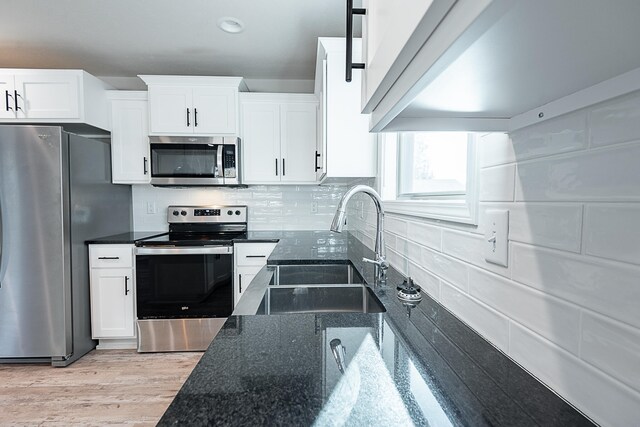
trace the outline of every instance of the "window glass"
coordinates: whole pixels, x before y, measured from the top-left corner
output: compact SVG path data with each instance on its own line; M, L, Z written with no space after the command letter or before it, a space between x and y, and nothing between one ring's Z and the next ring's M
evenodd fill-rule
M399 198L414 197L462 195L467 193L468 150L469 134L465 132L414 132L401 134L399 143L398 184L398 194Z

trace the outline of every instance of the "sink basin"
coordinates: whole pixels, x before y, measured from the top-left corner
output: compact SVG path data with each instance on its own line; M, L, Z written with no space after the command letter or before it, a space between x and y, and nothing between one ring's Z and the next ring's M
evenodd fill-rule
M273 267L274 274L269 286L294 285L306 285L365 284L364 279L351 264L315 264L313 265L280 265Z
M261 302L256 314L285 314L308 313L344 313L348 312L363 313L380 313L386 311L383 305L368 287L361 285L334 284L329 286L307 285L292 286L288 285L283 285L268 287Z

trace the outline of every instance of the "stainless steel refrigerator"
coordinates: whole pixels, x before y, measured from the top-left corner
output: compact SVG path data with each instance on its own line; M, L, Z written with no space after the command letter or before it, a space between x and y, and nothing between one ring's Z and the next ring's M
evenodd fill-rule
M91 338L88 257L86 239L129 231L131 226L131 186L111 185L110 148L109 140L89 139L65 132L59 126L6 126L0 127L0 362L50 361L55 366L66 366L96 347Z

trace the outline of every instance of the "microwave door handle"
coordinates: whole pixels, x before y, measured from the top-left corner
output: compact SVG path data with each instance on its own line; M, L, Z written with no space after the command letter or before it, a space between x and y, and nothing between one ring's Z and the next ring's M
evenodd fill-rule
M217 160L217 172L215 175L216 178L220 177L224 177L223 162L223 157L224 145L221 144L217 146Z

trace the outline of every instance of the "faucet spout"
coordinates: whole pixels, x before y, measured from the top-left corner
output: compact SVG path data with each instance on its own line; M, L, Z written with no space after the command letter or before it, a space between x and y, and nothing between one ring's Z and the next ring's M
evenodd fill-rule
M363 193L369 195L372 199L376 208L377 214L377 225L375 247L376 260L362 259L366 262L374 263L378 268L379 276L382 277L389 265L386 259L386 254L384 240L384 210L382 204L382 200L377 192L371 187L364 185L356 185L345 192L338 205L338 207L331 226L331 230L337 232L342 232L344 226L346 214L346 208L347 204L352 197L359 193Z

